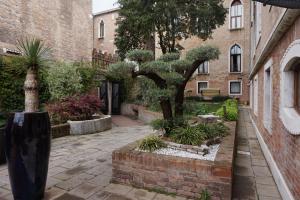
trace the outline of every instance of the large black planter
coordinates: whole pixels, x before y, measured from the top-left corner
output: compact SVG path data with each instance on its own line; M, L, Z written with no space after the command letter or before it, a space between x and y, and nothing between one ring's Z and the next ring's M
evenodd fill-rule
M4 143L5 139L4 134L4 128L0 128L0 165L6 163L5 153L4 148Z
M15 200L40 200L43 198L44 194L47 177L51 140L51 128L48 113L15 113L10 116L8 120L6 130L5 128L6 141L5 148L12 191Z

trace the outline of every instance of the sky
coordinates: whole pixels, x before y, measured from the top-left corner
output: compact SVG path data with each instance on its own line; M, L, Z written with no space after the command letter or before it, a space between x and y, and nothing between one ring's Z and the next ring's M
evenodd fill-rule
M118 6L113 4L118 1L116 0L93 0L93 13L99 12L110 9L115 8Z

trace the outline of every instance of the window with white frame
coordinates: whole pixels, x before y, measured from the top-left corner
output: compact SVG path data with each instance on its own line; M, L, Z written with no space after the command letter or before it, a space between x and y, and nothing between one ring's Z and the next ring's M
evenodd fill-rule
M99 24L98 34L98 38L104 38L105 29L105 25L103 20L101 20L101 22Z
M256 75L253 82L253 107L255 108L253 108L255 116L256 115L258 115L258 76Z
M240 0L236 0L232 2L230 10L230 28L233 29L237 29L242 28L243 24L243 6Z
M280 118L284 126L289 133L295 135L300 135L300 76L300 59L299 55L300 49L300 39L294 41L287 49L280 63L280 77L281 81L280 94Z
M271 129L272 109L272 79L271 72L272 60L271 60L265 65L264 80L264 118L263 120L265 128L271 133Z
M198 68L198 74L208 74L209 72L209 63L210 62L206 61L202 63L201 63Z
M242 50L240 46L236 44L237 45L232 46L232 48L230 50L230 72L233 73L238 73L242 72Z
M200 81L196 84L198 84L198 94L201 94L201 92L203 89L207 89L208 87L208 81Z
M229 84L229 95L241 95L242 93L242 82L240 81L230 81Z

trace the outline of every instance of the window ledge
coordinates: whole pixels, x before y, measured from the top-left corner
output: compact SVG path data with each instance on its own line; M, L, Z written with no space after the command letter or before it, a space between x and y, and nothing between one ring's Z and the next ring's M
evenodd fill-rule
M198 75L211 75L208 73L198 73Z
M231 74L242 74L244 72L228 72Z
M230 31L236 31L243 30L245 28L243 27L239 28L229 28Z
M300 122L300 116L297 111L293 108L289 108L285 107L286 108L281 108L280 115L280 117L283 123L285 128L293 135L300 135L300 125L299 120Z

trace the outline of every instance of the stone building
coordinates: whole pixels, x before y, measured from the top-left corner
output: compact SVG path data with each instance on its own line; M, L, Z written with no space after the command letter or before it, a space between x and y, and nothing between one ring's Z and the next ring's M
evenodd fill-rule
M250 103L252 120L256 126L256 130L259 140L261 146L283 199L300 199L300 150L300 65L300 10L294 10L270 6L263 6L262 4L252 2L251 25L251 51L250 60L251 64L250 75Z
M93 48L99 50L103 53L105 53L113 55L117 53L117 48L114 43L115 41L115 37L116 31L115 31L117 27L116 23L119 16L118 12L119 8L109 10L105 11L94 14L93 21Z
M75 60L90 60L92 52L92 0L53 0L49 1L37 0L22 0L18 1L14 0L1 0L0 13L0 53L16 53L16 44L18 39L28 37L35 37L44 40L52 49L51 53L54 59Z
M182 52L184 54L191 49L196 48L204 44L207 45L212 45L218 47L221 53L218 60L207 62L200 65L193 78L188 84L186 88L186 95L193 96L201 96L201 91L205 88L215 89L220 91L220 96L229 96L237 98L242 102L249 102L249 86L248 86L250 43L250 1L242 0L224 0L224 7L228 9L227 17L224 25L216 29L213 34L211 39L204 41L196 37L181 41L180 46L184 48ZM157 46L156 51L157 58L161 54L161 50Z

